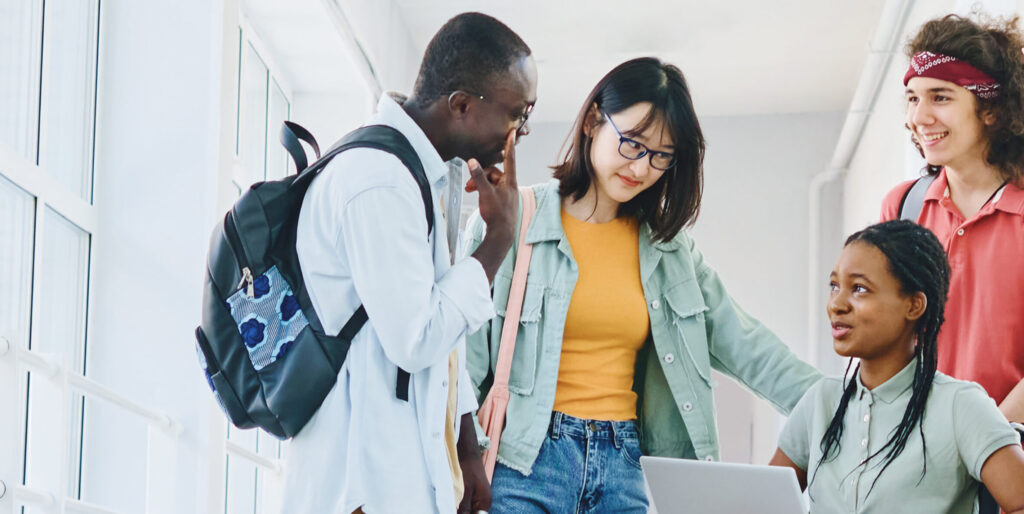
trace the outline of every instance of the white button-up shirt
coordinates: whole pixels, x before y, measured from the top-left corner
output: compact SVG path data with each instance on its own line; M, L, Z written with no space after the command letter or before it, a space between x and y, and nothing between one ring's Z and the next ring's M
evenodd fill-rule
M465 366L465 336L494 316L488 281L480 262L470 257L451 265L447 231L440 200L448 188L449 168L421 130L394 99L384 94L370 123L394 126L408 138L420 158L432 190L435 223L429 238L421 193L411 174L393 154L371 149L351 149L334 158L310 186L303 203L297 230L297 251L307 289L326 332L337 334L361 303L370 319L354 339L336 384L315 415L290 444L284 498L285 513L348 514L360 507L369 514L383 513L454 512L456 507L444 440L449 352L459 350L459 416L478 407ZM397 399L395 388L398 366L411 373L409 402Z

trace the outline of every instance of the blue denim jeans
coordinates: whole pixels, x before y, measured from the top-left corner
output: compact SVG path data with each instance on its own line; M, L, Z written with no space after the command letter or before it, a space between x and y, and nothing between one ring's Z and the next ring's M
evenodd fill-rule
M496 466L492 483L493 502L491 512L496 514L513 513L633 513L642 514L648 512L648 501L639 460L641 453L636 425L633 421L618 422L585 420L554 411L551 419L548 434L533 465L531 475L527 476L500 463Z

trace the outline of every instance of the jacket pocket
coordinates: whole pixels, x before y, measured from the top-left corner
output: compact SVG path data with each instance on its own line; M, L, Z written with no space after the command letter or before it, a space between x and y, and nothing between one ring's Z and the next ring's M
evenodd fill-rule
M521 395L532 395L536 379L538 347L545 288L544 284L528 283L524 296L509 378L509 391ZM508 287L507 283L500 289L496 289L495 300L495 309L501 321L503 331L507 311ZM496 365L500 346L496 346L492 354L493 361ZM500 345L500 336L495 339L496 345ZM504 293L499 297L499 291Z
M682 350L702 381L710 387L711 382L710 371L710 359L707 335L705 314L708 310L696 281L691 280L669 288L663 296L670 309L669 321L681 339Z

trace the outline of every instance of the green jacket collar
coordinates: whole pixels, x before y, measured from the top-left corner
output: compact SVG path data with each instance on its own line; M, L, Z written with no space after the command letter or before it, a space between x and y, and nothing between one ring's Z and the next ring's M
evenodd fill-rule
M561 198L558 192L559 183L556 178L547 182L532 186L536 195L537 205L536 212L527 230L526 239L527 244L534 244L547 241L560 241L565 238L561 220ZM677 251L682 246L676 238L666 242L659 242L651 243L651 228L646 224L640 224L640 242L641 248L650 246L663 252Z

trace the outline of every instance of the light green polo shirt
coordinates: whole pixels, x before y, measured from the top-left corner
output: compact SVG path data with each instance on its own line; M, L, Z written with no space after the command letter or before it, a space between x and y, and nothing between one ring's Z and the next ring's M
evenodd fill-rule
M818 466L822 453L821 440L839 404L843 390L842 378L827 378L812 387L793 410L780 438L779 447L795 464L807 471L812 514L905 512L910 513L974 513L982 466L990 455L1004 446L1019 443L1018 437L989 396L976 383L957 380L940 373L935 376L925 409L923 421L924 445L917 429L910 436L903 451L888 467L868 494L884 463L885 451L862 467L862 461L885 445L902 418L911 397L915 360L890 379L873 390L867 390L857 377L856 389L847 409L838 454L830 461ZM927 450L927 473L922 476L925 446Z

